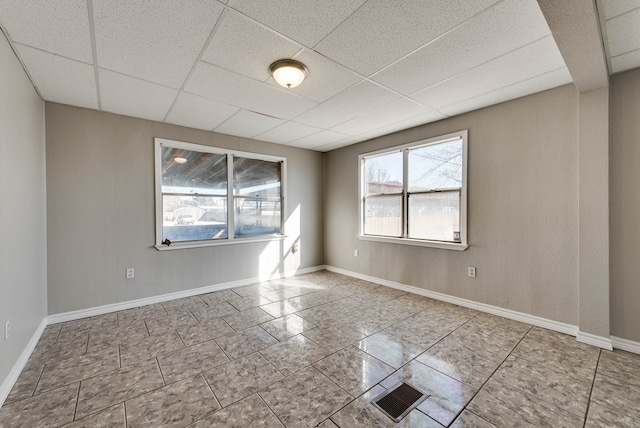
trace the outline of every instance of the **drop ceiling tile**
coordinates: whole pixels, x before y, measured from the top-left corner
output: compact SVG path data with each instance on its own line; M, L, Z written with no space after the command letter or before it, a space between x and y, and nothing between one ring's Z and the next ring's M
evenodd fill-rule
M269 30L240 14L232 10L224 14L222 21L202 59L218 66L258 80L265 81L270 77L269 65L279 59L292 57L300 48L298 45Z
M94 2L94 7L96 42L99 67L108 69L174 88L180 88L183 84L209 37L212 30L224 7L215 0L197 0L181 1L165 0L145 1L112 0Z
M266 115L284 119L290 119L314 107L317 103L313 101L299 96L282 88L277 88L267 84L206 63L200 63L186 85L185 90L195 94Z
M386 135L396 132L433 122L446 118L447 116L439 112L433 111L428 113L427 113L404 120L399 121L394 124L370 130L360 134L361 137L369 139Z
M614 57L640 48L640 8L617 17L606 22L606 30L610 57Z
M370 130L390 125L409 118L432 112L428 108L408 99L400 99L400 100L343 123L332 128L335 131L347 133L353 135L359 135Z
M478 13L496 2L496 0L442 0L403 2L384 0L369 0L317 46L316 50L342 64L366 76L373 73L397 60Z
M295 58L307 66L309 73L307 77L301 85L295 88L291 89L292 92L318 102L322 102L363 80L363 78L345 67L317 53L304 48ZM278 85L271 77L269 84L276 86Z
M245 110L240 110L240 111L227 120L219 126L214 129L217 132L241 137L252 138L262 133L283 123L283 121L276 118Z
M48 1L0 0L0 20L13 41L41 49L59 55L88 63L93 63L87 4L86 0Z
M353 137L353 136L328 130L324 130L315 134L310 135L296 140L289 143L288 145L303 148L312 149L345 140Z
M535 0L507 0L489 9L442 37L376 75L372 79L405 95L409 95L460 73L510 51L551 34L548 26Z
M640 49L631 52L614 57L610 59L611 63L612 73L616 73L639 67L640 67Z
M100 93L103 110L124 115L158 121L162 121L179 91L173 89L106 70L100 69L99 74Z
M441 109L442 113L452 116L464 113L518 98L567 84L572 83L572 79L567 67L506 87L497 90L462 102L445 108Z
M564 61L558 49L552 36L548 36L538 41L504 55L413 95L412 98L437 110L492 91L565 67Z
M603 0L598 4L601 4L604 12L604 17L608 19L621 14L629 11L635 8L640 7L640 0Z
M90 65L17 44L15 44L18 53L44 100L94 109L98 109L97 94L94 67Z
M326 129L356 117L399 99L400 96L368 81L364 81L348 89L319 105L297 117L295 121L325 129Z
M312 48L367 0L287 0L267 1L245 0L230 0L228 3L231 7L306 46Z
M239 110L237 107L230 106L226 104L200 97L189 93L181 92L178 96L165 121L169 123L205 130L211 130L223 122Z
M256 139L276 143L285 144L291 141L322 131L321 129L289 121L284 123L281 125L256 136Z
M357 136L353 136L343 140L336 142L317 147L312 150L322 151L320 152L326 152L361 142L366 140L365 138Z

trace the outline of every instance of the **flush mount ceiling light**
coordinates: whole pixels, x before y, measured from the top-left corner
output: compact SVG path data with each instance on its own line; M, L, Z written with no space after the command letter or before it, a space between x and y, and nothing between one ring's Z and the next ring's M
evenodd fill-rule
M177 163L182 164L186 163L187 161L187 159L182 157L175 157L173 160Z
M282 59L271 64L269 68L271 74L278 84L287 88L292 88L296 87L302 83L308 73L308 70L306 66L300 62L290 59Z

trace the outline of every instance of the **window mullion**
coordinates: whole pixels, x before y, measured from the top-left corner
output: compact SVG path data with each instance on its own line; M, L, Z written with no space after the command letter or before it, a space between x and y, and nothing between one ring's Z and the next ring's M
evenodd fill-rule
M227 220L228 224L227 229L227 235L229 240L233 240L235 232L235 200L233 192L233 154L227 154Z
M408 191L409 175L408 163L409 157L409 152L406 148L403 151L403 201L402 205L403 211L403 228L402 232L403 239L408 237L408 202L409 195Z

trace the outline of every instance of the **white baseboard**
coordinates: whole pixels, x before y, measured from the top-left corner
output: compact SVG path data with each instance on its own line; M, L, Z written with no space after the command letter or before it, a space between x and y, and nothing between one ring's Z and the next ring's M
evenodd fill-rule
M55 324L104 314L167 301L182 298L248 285L255 284L260 282L305 274L320 271L325 269L324 265L300 269L293 271L289 271L272 276L267 280L256 277L223 283L192 289L155 296L95 307L51 315L47 316L47 325Z
M633 341L613 336L611 336L611 341L614 348L638 354L640 354L640 342Z
M602 348L608 350L613 350L612 340L608 337L598 336L593 334L587 333L580 331L578 331L576 335L576 340L579 342Z
M331 266L324 266L327 270L371 282L392 288L398 289L419 295L473 309L521 322L529 324L570 335L575 337L579 331L577 326L511 310L469 300L432 291L379 278L354 272Z
M0 408L1 408L22 371L36 346L47 324L45 317L41 322L34 333L18 359L5 379L0 387Z

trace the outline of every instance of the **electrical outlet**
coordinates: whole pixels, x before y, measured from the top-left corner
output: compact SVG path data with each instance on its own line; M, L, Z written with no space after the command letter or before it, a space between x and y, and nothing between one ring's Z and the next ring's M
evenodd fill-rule
M358 257L359 256L359 252L358 249L354 249L354 257Z
M468 267L468 277L475 278L476 276L476 267Z
M133 279L135 277L135 273L134 268L127 268L126 271L126 279Z
M6 320L5 324L4 335L4 339L5 341L9 340L11 331L10 328L10 320Z

